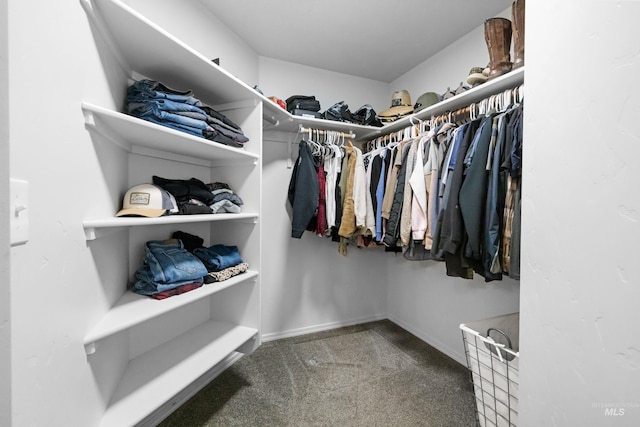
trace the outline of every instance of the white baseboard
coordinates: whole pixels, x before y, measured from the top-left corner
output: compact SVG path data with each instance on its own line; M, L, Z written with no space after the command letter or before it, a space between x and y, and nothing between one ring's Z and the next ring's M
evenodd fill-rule
M402 328L419 338L426 343L430 345L451 358L466 367L467 367L466 357L465 354L453 349L436 339L434 339L426 334L421 330L392 316L387 318ZM460 332L460 339L462 343L462 335Z
M390 317L385 314L380 314L375 316L355 319L346 321L334 322L318 325L262 335L262 342L274 341L274 340L304 335L358 324L387 319L409 332L464 366L467 367L466 356L462 353L455 350L436 339L434 339L426 334L420 329L408 323L402 321L392 316ZM462 334L460 338L462 341Z
M335 329L342 327L350 326L369 322L387 319L386 314L381 314L370 317L366 317L344 321L334 322L295 329L274 333L266 334L262 335L262 342L274 341L274 340L298 336Z

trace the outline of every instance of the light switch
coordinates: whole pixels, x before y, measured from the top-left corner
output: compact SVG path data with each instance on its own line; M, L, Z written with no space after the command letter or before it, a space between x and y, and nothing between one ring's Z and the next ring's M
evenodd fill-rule
M23 180L13 179L10 180L10 222L11 226L10 235L12 246L24 244L28 242L29 225L28 214L29 216L28 203L28 182Z

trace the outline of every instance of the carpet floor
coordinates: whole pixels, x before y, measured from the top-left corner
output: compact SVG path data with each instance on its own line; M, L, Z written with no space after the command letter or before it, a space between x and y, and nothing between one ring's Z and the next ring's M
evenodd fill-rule
M321 426L358 427L362 426L407 427L415 426L454 427L475 426L475 403L469 374L466 368L388 320L384 320L301 336L263 343L253 354L240 360L220 375L162 422L160 427L200 427L263 426L286 427Z

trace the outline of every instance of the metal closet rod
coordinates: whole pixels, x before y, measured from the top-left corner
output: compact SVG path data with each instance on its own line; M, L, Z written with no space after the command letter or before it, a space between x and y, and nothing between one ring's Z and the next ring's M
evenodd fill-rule
M352 133L346 133L338 131L327 131L319 129L307 128L306 129L303 125L299 125L299 132L302 133L306 133L310 132L315 133L321 135L323 135L329 132L331 132L338 133L340 137L355 139L356 135Z

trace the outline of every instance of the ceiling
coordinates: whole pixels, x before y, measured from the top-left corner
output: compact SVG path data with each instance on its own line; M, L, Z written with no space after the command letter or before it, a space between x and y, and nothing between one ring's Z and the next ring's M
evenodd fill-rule
M511 0L263 0L201 0L214 14L260 55L276 59L390 83L397 78L470 31L483 24L484 20L497 15L511 6Z

